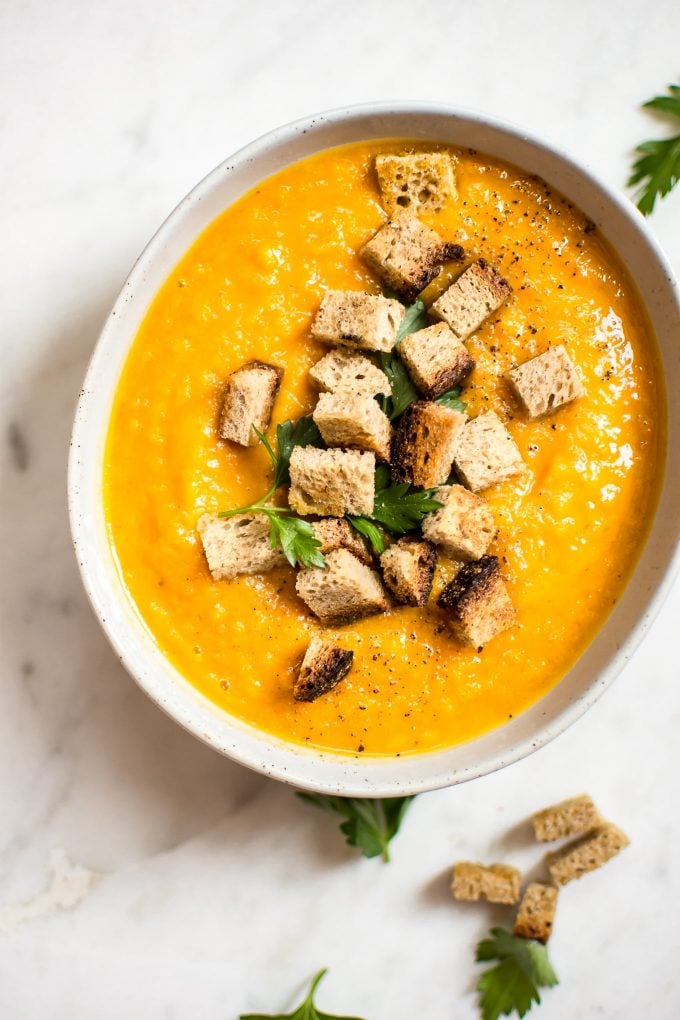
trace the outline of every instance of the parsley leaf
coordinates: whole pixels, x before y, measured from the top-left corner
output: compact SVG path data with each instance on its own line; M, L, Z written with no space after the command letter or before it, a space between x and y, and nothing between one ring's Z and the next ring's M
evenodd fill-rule
M320 550L322 545L315 537L311 524L299 518L290 516L291 511L287 508L266 504L278 488L290 481L289 468L292 451L296 446L323 445L321 435L311 417L304 417L295 422L287 420L277 427L277 437L278 455L273 449L266 436L253 425L253 428L268 454L274 467L273 483L268 492L254 503L217 514L222 518L227 518L243 513L263 513L268 517L270 525L270 544L273 549L279 544L291 566L316 567L325 567L326 561Z
M460 388L454 388L444 393L435 400L435 402L452 409L460 411L466 411L467 404L459 399L461 391Z
M390 383L391 389L391 396L381 396L379 401L382 409L391 421L398 418L409 405L419 399L419 395L411 380L403 363L395 351L388 354L380 354L380 364Z
M299 518L287 516L285 511L272 507L272 511L262 510L268 514L270 525L270 544L273 549L279 543L288 561L293 567L298 564L304 567L325 567L326 561L321 551L321 542L316 539L311 524Z
M274 454L265 437L258 432L258 436L265 446L273 461L275 469L274 478L274 489L290 482L289 470L290 460L293 449L297 446L305 447L310 446L320 447L324 445L321 435L316 425L311 417L302 417L294 423L289 420L285 421L277 427L278 458Z
M360 849L366 858L381 856L385 862L389 861L389 843L398 832L404 816L414 797L374 799L364 798L346 798L299 792L297 796L309 803L345 819L340 826L340 830L346 837L347 844Z
M321 542L316 539L311 523L296 517L290 516L291 512L288 508L257 503L218 513L219 518L227 518L244 513L262 513L268 517L270 526L270 544L273 549L279 544L291 566L316 567L326 567L326 561L321 551Z
M635 152L640 154L633 164L628 186L633 187L639 184L637 206L644 215L649 215L654 209L657 197L662 198L670 192L680 180L680 134L667 139L650 140L637 145ZM653 109L680 119L680 85L675 84L668 86L668 95L655 97L644 104L644 108Z
M385 541L384 536L379 527L367 517L363 516L354 516L348 515L348 519L353 528L360 534L369 540L375 552L379 555L385 550Z
M399 417L408 406L419 398L418 392L412 383L404 365L396 352L397 346L406 336L428 326L427 309L423 301L419 299L406 308L404 317L396 333L393 350L388 354L380 354L381 367L387 376L391 386L391 396L380 397L380 405L391 421Z
M426 327L428 324L427 310L426 306L422 300L417 299L414 303L406 308L405 314L395 336L394 346L396 346L408 335Z
M534 1003L540 1004L539 987L551 987L559 983L549 960L546 947L538 942L517 937L504 929L499 927L491 929L491 938L480 941L476 953L477 962L497 960L498 964L482 973L477 986L482 1020L496 1020L503 1015L510 1015L514 1010L519 1017L524 1017Z
M314 1003L314 995L317 987L327 972L325 968L317 973L312 982L307 996L297 1009L288 1014L241 1014L239 1020L359 1020L359 1018L341 1017L324 1013L318 1010Z
M420 526L426 514L441 507L442 503L433 498L434 489L414 489L407 483L392 482L388 468L381 466L375 472L375 496L373 513L369 516L395 535L401 535Z

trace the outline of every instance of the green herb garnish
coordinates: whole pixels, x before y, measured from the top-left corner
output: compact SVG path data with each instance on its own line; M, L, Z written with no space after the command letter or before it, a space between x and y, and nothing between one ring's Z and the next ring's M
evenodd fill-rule
M311 418L301 418L294 425L289 419L277 427L278 454L274 452L266 436L253 425L254 429L272 461L274 468L273 484L266 494L254 503L218 513L218 517L227 518L244 513L262 513L268 517L270 525L270 544L273 549L279 544L291 566L324 567L326 562L321 550L321 543L315 538L313 529L310 523L293 516L290 509L271 505L267 503L279 487L290 482L289 468L292 451L296 446L321 445L322 441L319 431Z
M379 402L384 412L391 421L399 417L409 405L419 399L419 394L411 381L406 369L398 354L394 352L380 355L380 364L390 383L392 395L380 397Z
M491 938L482 940L477 946L476 957L477 962L500 961L481 975L477 986L481 1016L485 1020L496 1020L503 1015L509 1015L514 1011L520 1017L524 1017L534 1003L540 1004L539 987L551 987L559 983L549 960L546 947L539 942L518 937L499 927L491 929Z
M406 483L399 483L392 481L388 467L382 466L375 471L375 498L373 511L371 518L377 521L395 535L401 535L419 526L426 514L441 507L442 503L433 498L434 489L417 489Z
M414 797L410 796L398 798L372 799L364 798L347 798L300 792L296 794L303 800L328 812L342 817L346 820L340 825L340 830L346 837L347 844L360 849L364 856L369 858L381 856L385 862L389 861L389 844L397 833L407 810Z
M421 299L417 299L414 303L406 308L405 314L395 336L394 346L396 347L405 337L424 328L428 325L427 308L425 304Z
M370 540L377 553L384 552L385 543L376 523L382 526L393 535L399 536L419 527L426 514L444 505L432 496L437 489L417 489L406 483L399 483L392 481L388 467L383 465L376 470L374 506L372 514L348 518L354 528Z
M379 555L385 550L386 545L384 536L380 528L372 521L366 517L348 515L348 520L354 529L364 537L368 539L376 553Z
M359 1020L359 1018L341 1017L321 1012L314 1004L314 994L320 982L327 972L326 967L317 973L312 982L307 996L297 1009L288 1014L241 1014L239 1020Z
M277 437L278 455L274 454L265 437L258 432L258 436L265 446L274 465L274 489L290 482L289 468L292 451L297 446L305 447L309 446L323 447L324 443L318 428L311 417L302 417L294 423L290 420L285 421L277 427L276 433Z
M640 154L632 167L632 173L628 181L628 187L642 186L638 189L637 206L644 215L649 215L653 211L657 197L662 198L672 190L680 179L680 134L669 138L645 141L636 147L635 152ZM644 108L651 109L670 115L680 120L680 84L668 85L668 95L657 96L643 104Z
M406 308L405 314L395 336L394 346L390 354L380 354L380 366L387 376L391 386L391 396L380 396L380 405L391 421L399 417L408 406L419 398L418 392L412 383L404 365L396 351L397 346L406 336L423 328L428 325L427 310L423 301L419 299ZM398 297L390 292L388 296Z
M454 388L444 393L435 400L435 402L447 407L461 412L466 411L467 404L459 399L461 392L460 388Z

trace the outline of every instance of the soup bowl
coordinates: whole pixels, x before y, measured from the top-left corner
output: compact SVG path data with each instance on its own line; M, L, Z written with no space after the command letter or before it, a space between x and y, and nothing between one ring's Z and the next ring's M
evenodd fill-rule
M646 544L624 593L590 645L566 676L535 704L500 727L466 743L431 752L393 757L351 756L287 743L225 713L201 694L167 660L144 623L126 589L107 534L103 502L103 460L107 428L117 384L128 353L151 301L173 267L204 229L231 203L265 177L319 150L356 141L398 137L427 140L476 149L513 164L525 172L540 176L577 206L595 223L635 281L660 348L668 401L668 464L680 459L680 309L678 288L664 255L634 206L560 151L521 130L480 115L427 103L370 104L319 114L276 129L224 161L188 194L157 232L133 268L99 338L86 375L75 418L69 466L68 493L73 538L84 584L95 612L122 663L148 695L182 726L224 755L266 775L310 790L344 796L398 796L459 783L504 767L546 744L580 717L622 670L647 632L670 587L679 563L680 513L680 474L666 470L655 517Z

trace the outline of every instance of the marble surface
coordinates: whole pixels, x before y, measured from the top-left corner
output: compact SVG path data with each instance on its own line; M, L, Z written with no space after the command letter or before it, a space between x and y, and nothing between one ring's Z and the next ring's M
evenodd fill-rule
M319 998L324 1008L377 1020L475 1018L473 946L490 923L509 920L499 907L455 907L447 893L448 866L458 857L501 858L531 869L539 858L521 822L534 807L586 788L632 838L632 847L600 873L564 893L550 952L562 981L535 1013L547 1020L679 1016L680 990L677 981L680 817L678 792L680 704L676 642L680 589L676 589L641 650L608 694L569 732L530 759L475 783L418 798L387 865L358 858L340 840L333 820L300 803L288 788L249 773L200 745L154 708L117 663L84 598L73 557L65 512L65 469L69 429L79 385L100 325L132 262L157 225L194 182L237 147L276 124L312 111L373 98L441 99L508 118L565 147L614 185L624 185L632 144L662 128L637 106L677 74L680 9L675 0L525 3L337 2L221 3L8 0L0 6L0 263L0 1015L8 1020L149 1018L233 1020L240 1010L284 1007L319 966L332 968ZM662 205L652 223L676 267L680 269L680 192Z

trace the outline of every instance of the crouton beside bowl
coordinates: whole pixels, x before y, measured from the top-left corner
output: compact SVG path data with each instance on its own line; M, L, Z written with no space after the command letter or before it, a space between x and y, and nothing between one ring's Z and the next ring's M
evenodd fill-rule
M589 647L564 678L531 707L481 737L440 750L399 755L342 754L289 743L223 712L183 677L159 649L128 594L111 547L104 514L103 487L104 448L115 392L127 356L149 305L175 265L200 234L226 208L263 179L297 161L325 149L362 140L405 138L457 146L489 154L540 177L582 210L614 250L636 284L660 348L668 403L667 465L680 457L680 297L671 269L647 225L632 204L562 152L520 130L486 117L427 102L365 105L316 115L274 130L229 158L193 189L158 231L135 265L97 343L84 383L73 428L68 485L72 533L83 582L96 614L121 661L145 692L171 717L217 751L264 774L306 789L344 796L399 796L459 783L499 769L537 750L578 719L617 676L644 637L670 588L680 562L680 475L667 470L650 534L627 587ZM448 326L429 327L433 340L451 351L454 376L463 380L471 369L463 344L467 333L454 306L463 284L447 292L434 309ZM446 514L481 513L477 493L488 484L475 463L458 473L467 488L451 493L424 537L436 542L447 540ZM398 592L407 569L421 578L424 600L429 592L427 541L415 547L405 543L387 557L393 592ZM405 360L414 359L414 378L422 397L433 398L451 382L440 380L418 350L422 337L404 347ZM540 418L546 409L532 387L535 365L511 379L530 417ZM321 431L333 436L344 427L342 402L328 394L317 413ZM386 445L369 413L376 411L368 401L366 428L373 438L373 452L352 454L358 467L386 456ZM323 687L334 688L351 666L351 657L340 647L325 668ZM254 363L245 367L259 385L275 395L281 379L269 366ZM393 333L392 300L372 298L377 327ZM349 355L337 352L318 365L320 389ZM495 557L481 557L475 567L487 584L498 583ZM465 286L475 286L491 272L482 260L466 272ZM318 455L301 449L291 464L293 480L303 478L307 460ZM503 430L491 412L465 432ZM460 609L461 595L452 581L442 597L454 613ZM414 404L407 423L415 428L433 406ZM409 467L409 480L429 485L429 476L416 462ZM347 549L332 547L328 555L340 571ZM301 684L296 696L303 701L311 696L310 684ZM331 343L336 325L329 302L327 318ZM205 533L215 525L208 517L197 526ZM555 348L560 370L569 361ZM240 522L261 530L262 520ZM233 439L250 445L251 434ZM508 477L515 470L514 461L505 467ZM301 488L297 501L310 499ZM381 374L369 366L380 386ZM494 277L487 286L502 286ZM569 400L576 393L570 380Z

